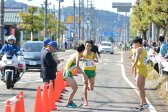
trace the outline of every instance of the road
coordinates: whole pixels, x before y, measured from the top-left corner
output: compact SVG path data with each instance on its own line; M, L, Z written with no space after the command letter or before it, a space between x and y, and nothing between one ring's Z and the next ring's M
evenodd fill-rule
M90 112L88 111L97 112L113 111L120 112L134 112L138 111L133 108L139 105L139 97L137 94L128 83L123 76L125 72L126 74L131 69L127 66L123 66L131 63L129 62L131 61L126 61L123 65L123 57L124 57L121 52L117 50L113 55L109 53L104 53L100 56L102 56L102 62L97 63L96 79L94 91L90 92L88 92L89 106L83 106L84 101L83 103L82 89L83 85L82 84L82 78L80 73L79 72L78 76L74 76L74 77L77 82L79 88L74 98L74 102L78 105L78 107L73 109L65 108L66 101L69 93L71 89L69 87L65 88L69 91L64 94L63 93L63 98L61 101L64 103L57 103L57 108L62 112L66 112L70 111L75 112ZM4 111L5 104L3 102L12 97L16 95L21 91L25 92L24 93L25 103L26 112L33 112L34 103L36 91L37 86L42 86L43 85L42 80L39 76L40 76L40 74L39 70L28 70L23 76L21 80L17 83L13 89L6 89L5 85L1 82L0 83L0 112ZM58 52L58 56L59 58L63 58L66 60L63 62L59 65L59 69L62 69L68 59L75 51L71 50L68 51L59 53ZM133 78L134 77L129 75L130 76L125 76L129 78L127 79L134 84ZM148 112L148 110L144 110L144 112Z

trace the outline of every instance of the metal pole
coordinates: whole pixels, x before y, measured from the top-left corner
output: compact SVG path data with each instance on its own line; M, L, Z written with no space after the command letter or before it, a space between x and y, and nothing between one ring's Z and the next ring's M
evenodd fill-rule
M59 49L61 45L60 42L60 0L59 0L59 4L58 17L58 37Z
M86 40L89 39L89 35L88 35L89 33L88 23L87 23L87 37L86 37ZM88 17L88 0L87 0L87 17ZM89 21L91 21L89 20ZM90 19L90 18L89 19Z
M80 26L81 22L80 17L80 7L81 3L80 0L79 1L79 32L78 43L80 43Z
M5 42L3 41L5 41L4 37L5 39L4 34L4 0L1 0L0 14L0 18L1 16L0 21L0 29L1 27L0 31L1 43L3 46Z
M126 52L126 28L127 30L126 26L127 28L126 21L127 11L126 13L124 23L124 49Z
M47 5L47 0L45 0L45 15L44 20L45 18L44 23L44 39L47 38L47 7L48 3Z
M84 0L82 0L82 4L83 10L82 17L83 25L82 32L82 36L81 40L84 41L84 36L85 38L84 32L85 34L84 29L84 11L85 13L84 8L85 10L84 5Z
M74 27L73 40L73 45L75 51L76 49L76 11L75 0L74 1Z

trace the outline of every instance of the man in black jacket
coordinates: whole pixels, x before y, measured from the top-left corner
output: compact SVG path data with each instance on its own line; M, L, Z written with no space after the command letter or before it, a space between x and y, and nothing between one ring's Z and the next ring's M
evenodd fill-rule
M52 52L54 52L57 48L57 43L53 41L52 41L48 43L48 47L46 49L45 48L41 54L41 73L40 77L43 78L43 82L45 82L49 83L50 80L52 80L54 84L54 79L56 78L56 73L55 69L57 66L57 62L58 64L57 60L54 60L52 56Z

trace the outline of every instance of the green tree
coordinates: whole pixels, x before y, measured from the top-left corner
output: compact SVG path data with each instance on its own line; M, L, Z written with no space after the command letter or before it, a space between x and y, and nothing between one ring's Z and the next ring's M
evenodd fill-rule
M142 38L146 40L146 33L149 27L149 23L150 23L148 16L147 10L150 5L150 1L148 0L142 0L141 2L137 1L136 3L137 4L133 6L133 11L131 15L130 21L131 25L131 29L130 29L133 36L134 36L138 33L136 32L140 32L142 36Z
M160 31L159 33L160 29L163 29L164 31L163 35L166 36L166 35L168 28L168 0L151 0L151 5L149 9L148 10L149 15L147 16L149 16L149 20L153 23L157 25L157 37L159 37Z
M21 12L20 11L19 16L22 20L22 23L18 25L19 28L24 29L25 29L25 32L31 31L31 41L33 41L34 35L34 31L41 31L43 28L43 21L42 23L43 17L41 16L42 14L42 10L38 10L38 8L34 6L29 6L26 12L25 13ZM37 14L38 13L40 14Z

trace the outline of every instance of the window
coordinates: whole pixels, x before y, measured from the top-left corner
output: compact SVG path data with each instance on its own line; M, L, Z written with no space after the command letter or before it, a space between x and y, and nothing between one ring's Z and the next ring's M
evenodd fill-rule
M111 46L111 43L102 43L101 46Z

